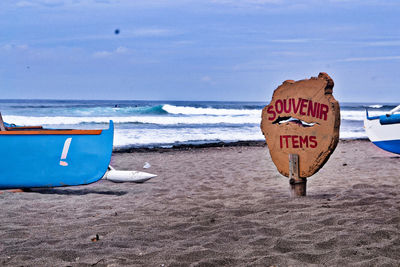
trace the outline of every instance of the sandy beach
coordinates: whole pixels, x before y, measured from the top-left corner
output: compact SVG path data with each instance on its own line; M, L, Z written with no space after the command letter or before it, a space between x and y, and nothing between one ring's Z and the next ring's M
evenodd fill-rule
M120 184L104 181L85 186L47 189L35 189L30 192L19 193L3 192L0 196L1 217L0 222L0 266L121 266L302 266L322 265L333 266L396 266L400 265L400 158L377 148L368 141L341 141L328 162L317 174L307 180L308 197L293 199L289 198L288 179L279 174L271 160L267 146L245 146L166 150L124 153L113 153L112 164L115 168L141 170L158 174L156 178L142 184ZM152 166L146 170L142 168L146 161Z

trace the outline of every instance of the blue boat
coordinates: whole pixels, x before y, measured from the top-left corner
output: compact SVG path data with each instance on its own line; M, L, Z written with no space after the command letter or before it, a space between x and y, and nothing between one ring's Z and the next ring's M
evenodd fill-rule
M41 127L22 127L3 123L0 114L0 149L1 153L0 168L0 189L28 188L72 186L89 184L100 180L106 172L110 162L112 153L114 128L112 120L110 121L109 129L103 130L76 130L54 129L45 129Z
M399 105L388 113L383 115L377 116L369 116L367 109L366 114L366 118L364 121L364 126L367 135L371 142L382 149L393 153L400 154L400 114L396 113L400 110L400 105Z

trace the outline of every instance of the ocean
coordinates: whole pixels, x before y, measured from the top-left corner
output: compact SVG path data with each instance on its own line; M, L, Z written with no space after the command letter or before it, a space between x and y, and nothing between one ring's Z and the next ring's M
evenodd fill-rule
M48 128L103 129L108 127L109 120L114 120L115 126L114 148L118 149L142 147L171 147L175 145L202 144L221 142L252 141L260 141L265 140L260 130L261 110L268 102L208 102L186 101L151 101L83 100L0 100L0 110L6 122L18 125L42 125ZM363 120L365 116L365 108L369 108L371 115L383 114L396 106L396 104L350 103L340 103L341 109L341 118L340 139L362 139L367 137L363 128Z

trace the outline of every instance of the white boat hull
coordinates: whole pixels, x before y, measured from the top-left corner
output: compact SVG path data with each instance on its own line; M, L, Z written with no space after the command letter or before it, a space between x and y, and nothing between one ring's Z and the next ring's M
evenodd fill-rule
M367 114L367 118L364 120L364 124L365 130L367 135L371 141L373 143L377 146L385 150L393 153L400 154L400 123L384 124L381 123L381 120L386 118L384 117L377 117L369 118Z

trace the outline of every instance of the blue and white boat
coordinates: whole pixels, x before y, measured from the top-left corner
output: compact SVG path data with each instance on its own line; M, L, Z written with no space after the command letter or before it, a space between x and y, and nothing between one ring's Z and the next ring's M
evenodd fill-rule
M367 109L366 113L366 117L364 121L364 125L367 135L372 143L384 150L388 151L393 153L400 154L400 114L396 112L400 111L400 105L386 114L378 116L369 116Z
M50 187L69 186L89 184L100 180L106 172L110 163L113 145L113 139L114 131L113 122L110 120L109 129L103 130L76 130L54 129L45 129L41 127L21 127L4 123L4 125L0 116L0 189Z

